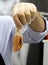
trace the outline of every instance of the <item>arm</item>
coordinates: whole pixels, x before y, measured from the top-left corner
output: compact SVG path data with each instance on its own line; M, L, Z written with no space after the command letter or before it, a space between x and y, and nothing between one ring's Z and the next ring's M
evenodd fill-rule
M15 22L15 23L18 29L21 29L23 25L23 26L26 25L26 23L29 23L29 21L31 21L31 24L28 24L27 28L28 27L27 30L23 33L24 42L27 42L28 41L28 42L33 42L33 43L40 42L46 36L47 33L47 30L46 27L47 25L46 24L48 23L46 21L44 21L42 15L38 12L37 7L33 4L32 3L19 3L19 4L15 5L13 9L12 15ZM33 18L34 18L34 21ZM35 16L36 15L36 16ZM32 20L32 21L31 20ZM30 40L30 41L29 41Z

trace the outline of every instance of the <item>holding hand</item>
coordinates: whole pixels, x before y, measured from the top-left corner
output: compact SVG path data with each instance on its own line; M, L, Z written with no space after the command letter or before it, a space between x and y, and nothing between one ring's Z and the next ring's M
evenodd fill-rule
M41 15L37 10L37 8L34 4L30 3L19 3L15 5L14 6L12 11L12 15L16 25L18 29L21 29L25 24L26 26L26 23L30 25L28 26L35 31L39 32L43 32L45 29L45 24L43 19ZM30 23L31 24L29 24L29 23Z
M13 17L16 25L19 30L20 28L21 30L22 26L26 25L26 23L30 23L32 19L33 21L36 16L36 13L37 9L35 5L30 3L18 3L20 4L16 4L13 9L12 14Z

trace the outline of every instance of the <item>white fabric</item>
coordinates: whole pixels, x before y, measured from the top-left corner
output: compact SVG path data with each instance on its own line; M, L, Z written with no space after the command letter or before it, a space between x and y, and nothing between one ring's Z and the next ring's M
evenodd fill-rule
M22 61L19 55L20 53L18 50L16 53L12 51L12 56L11 60L13 65L22 65Z
M11 49L12 45L12 42L14 34L16 30L16 29L13 19L9 16L0 16L0 52L4 60L6 65L12 65L11 62L11 53L12 47Z

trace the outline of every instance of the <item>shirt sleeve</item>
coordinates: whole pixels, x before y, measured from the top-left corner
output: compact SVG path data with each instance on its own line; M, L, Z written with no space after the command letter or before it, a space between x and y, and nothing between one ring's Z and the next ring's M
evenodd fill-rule
M48 33L48 22L46 18L44 16L44 18L46 25L46 30L43 32L37 32L33 30L27 25L27 29L23 34L23 39L25 43L37 43L41 41Z

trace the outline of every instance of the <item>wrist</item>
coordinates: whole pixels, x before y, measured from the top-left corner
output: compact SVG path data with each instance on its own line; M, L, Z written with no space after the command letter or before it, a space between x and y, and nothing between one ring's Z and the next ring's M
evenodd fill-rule
M31 23L30 25L29 23L30 28L37 32L43 32L45 29L45 23L40 13L37 11L36 13L36 17Z

